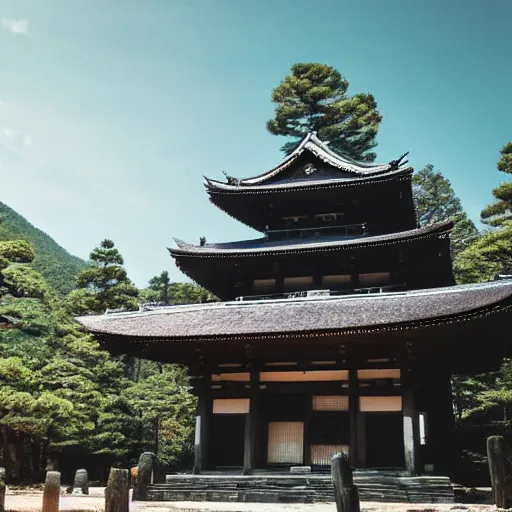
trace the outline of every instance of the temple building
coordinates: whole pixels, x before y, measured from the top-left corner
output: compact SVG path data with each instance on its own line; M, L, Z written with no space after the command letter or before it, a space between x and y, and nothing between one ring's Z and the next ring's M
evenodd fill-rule
M208 243L202 238L198 246L180 241L169 252L182 272L217 296L221 302L144 309L139 312L83 317L78 320L113 353L187 365L198 397L194 472L235 468L246 475L258 470L286 470L293 466L309 466L315 471L327 467L334 452L346 451L354 468L398 468L412 475L428 472L449 475L453 418L450 374L468 374L498 369L512 338L512 281L504 279L482 284L457 286L454 281L450 251L450 222L418 228L412 193L412 170L401 158L384 165L357 162L335 153L311 132L280 165L256 177L241 180L228 176L226 183L206 178L205 187L212 203L237 220L262 233L260 238L229 243Z

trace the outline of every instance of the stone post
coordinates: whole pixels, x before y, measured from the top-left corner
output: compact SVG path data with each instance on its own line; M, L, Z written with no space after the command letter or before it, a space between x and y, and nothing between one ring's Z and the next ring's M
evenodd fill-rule
M46 478L43 493L42 512L59 512L60 484L61 476L60 472L54 471L47 471Z
M80 469L76 471L74 481L72 494L82 494L89 495L89 485L88 474L86 469Z
M1 467L0 468L0 512L5 512L5 499L6 487L5 482L6 472L5 468Z
M145 452L139 457L138 468L136 484L133 491L132 500L135 501L141 501L147 499L147 489L151 482L151 477L153 472L155 455L151 452Z
M105 492L105 512L129 512L129 471L125 469L121 469L111 468L110 471L107 486Z
M353 484L353 479L352 470L349 465L348 459L346 453L340 453L333 456L331 460L331 476L333 484L337 512L360 512L360 504L358 491L357 487Z
M506 509L512 507L511 477L510 473L510 469L507 458L507 449L502 436L492 436L487 439L487 453L492 487L493 501L497 508Z

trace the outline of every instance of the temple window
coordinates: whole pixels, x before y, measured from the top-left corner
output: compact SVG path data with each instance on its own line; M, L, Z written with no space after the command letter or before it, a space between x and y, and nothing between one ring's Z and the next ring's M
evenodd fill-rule
M365 273L359 274L359 282L361 287L375 287L388 285L390 282L390 272L379 272L377 273Z
M348 381L348 370L326 370L322 371L301 371L279 372L260 372L260 382L304 382L337 381Z
M213 414L246 414L249 412L250 400L249 398L237 398L233 399L217 399L213 400Z
M359 400L360 408L360 412L387 412L402 411L402 396L361 396Z
M275 292L276 288L276 279L255 279L253 282L253 291L260 293L270 293Z
M313 288L313 276L301 276L297 277L284 277L284 291L287 292L307 290Z
M357 371L358 379L400 379L400 369L363 369Z
M320 395L318 396L312 396L312 407L313 411L349 411L349 397L341 395Z

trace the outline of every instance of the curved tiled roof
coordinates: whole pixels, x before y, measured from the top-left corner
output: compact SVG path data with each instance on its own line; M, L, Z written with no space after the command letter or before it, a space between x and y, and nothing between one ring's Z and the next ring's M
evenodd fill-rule
M436 225L401 232L382 235L345 238L341 239L337 236L324 237L313 239L304 239L277 241L269 241L265 238L227 243L207 244L200 246L187 243L175 238L178 248L169 249L172 256L204 256L208 257L221 256L259 255L269 253L282 253L335 250L342 249L353 249L359 247L384 245L394 243L411 241L427 237L445 235L452 229L453 224L450 220Z
M345 182L350 182L354 180L387 175L392 175L406 162L401 162L405 156L386 164L380 164L357 162L349 157L338 154L332 150L313 133L307 134L295 150L281 163L269 171L258 176L251 178L236 180L234 184L220 182L205 177L207 188L212 191L216 190L233 191L248 191L254 188L258 189L267 188L284 188L309 186L313 183L317 185L326 181L330 183L334 181ZM314 176L309 180L294 184L264 185L271 179L276 177L291 166L304 152L309 152L325 163L352 175L351 179L329 180L317 180Z
M245 337L264 337L270 335L293 333L329 332L342 334L356 329L362 332L374 332L401 327L412 328L468 320L477 315L505 311L512 315L512 281L495 281L489 283L404 292L336 297L326 297L216 303L159 308L151 311L80 317L78 321L94 334L143 339L230 338Z

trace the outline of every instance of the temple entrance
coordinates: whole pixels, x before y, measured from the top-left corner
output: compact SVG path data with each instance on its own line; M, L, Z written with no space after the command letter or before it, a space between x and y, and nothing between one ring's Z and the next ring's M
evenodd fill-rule
M244 442L245 414L215 414L212 418L212 425L211 436L214 441L211 446L212 454L212 466L217 468L220 467L239 467L243 466L244 454Z
M391 467L400 468L404 467L404 448L403 425L403 415L399 412L374 412L365 414L366 440L366 466L370 468L378 468Z
M303 464L304 440L304 422L269 422L268 427L268 443L267 464Z

